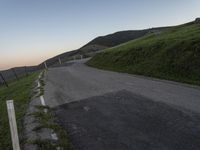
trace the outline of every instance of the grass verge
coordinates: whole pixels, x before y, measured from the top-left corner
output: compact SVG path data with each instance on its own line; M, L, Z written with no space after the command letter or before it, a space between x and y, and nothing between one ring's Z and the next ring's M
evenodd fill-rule
M18 128L19 135L20 139L22 139L21 135L23 127L23 116L25 115L29 100L30 100L31 96L31 91L33 87L33 84L39 73L40 72L36 72L34 73L28 75L30 76L22 78L18 81L13 81L9 82L9 86L8 88L3 86L0 87L0 115L1 113L0 121L0 149L12 150L12 146L10 134L10 129L8 119L6 104L6 100L14 99L15 110L16 112L16 117Z

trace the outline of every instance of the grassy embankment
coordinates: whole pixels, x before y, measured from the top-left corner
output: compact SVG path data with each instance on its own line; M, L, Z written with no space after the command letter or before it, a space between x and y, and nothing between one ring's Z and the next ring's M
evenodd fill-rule
M0 89L0 135L0 149L5 150L11 150L12 148L12 146L10 134L10 129L8 119L6 104L6 100L8 100L13 99L14 101L17 122L19 135L21 135L23 127L23 117L25 114L27 107L29 101L31 97L31 91L33 86L34 80L35 82L36 77L38 77L39 72L37 72L33 73L28 75L30 76L21 78L19 81L13 81L9 82L9 87L1 86Z
M120 45L106 50L94 56L87 64L90 66L97 67L97 68L129 73L142 75L160 78L193 84L200 85L200 23L193 22L182 25L168 28L159 33L150 33L143 37Z

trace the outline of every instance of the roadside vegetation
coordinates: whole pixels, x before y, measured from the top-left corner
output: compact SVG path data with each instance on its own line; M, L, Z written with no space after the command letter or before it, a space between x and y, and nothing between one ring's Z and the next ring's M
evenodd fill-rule
M159 32L152 32L141 38L137 39L131 41L112 48L107 49L100 53L96 55L90 60L86 63L89 65L97 68L129 73L142 75L160 78L193 84L200 85L200 22L192 22L183 25L167 28Z
M48 149L49 150L54 150L58 148L58 147L63 150L73 150L73 148L72 144L68 141L69 138L66 133L65 130L63 130L61 126L60 126L56 123L54 114L48 106L44 106L38 105L40 106L35 106L38 110L38 111L30 115L33 115L38 123L39 123L39 126L38 126L33 129L35 132L39 132L43 129L48 129L53 130L56 134L58 138L58 141L54 141L49 139L38 139L34 141L29 141L30 143L35 144L40 148L38 149L44 150Z
M44 131L44 129L48 129L48 132L52 132L53 131L56 135L58 139L57 140L53 139L39 138L30 141L28 140L25 142L29 144L37 145L39 150L53 150L57 149L66 150L72 150L73 148L72 144L69 141L69 139L66 132L62 128L56 121L56 118L53 112L48 105L34 105L34 107L35 111L29 115L33 116L35 121L33 121L38 123L38 125L34 127L32 131L36 132L38 135ZM38 91L34 93L36 97L38 97L43 96L45 91L44 90L45 82L44 80L45 72L42 72L39 77L39 81L40 85L36 90Z
M18 129L20 140L22 140L21 134L22 136L23 122L23 116L25 115L29 100L30 100L32 92L33 85L35 80L38 76L39 72L35 72L26 77L20 78L20 80L18 81L13 81L9 82L9 87L1 86L0 89L0 115L1 113L0 122L0 149L5 150L12 150L12 144L10 134L10 128L8 120L7 109L6 104L6 100L10 100L13 99L16 113L16 117L17 121Z

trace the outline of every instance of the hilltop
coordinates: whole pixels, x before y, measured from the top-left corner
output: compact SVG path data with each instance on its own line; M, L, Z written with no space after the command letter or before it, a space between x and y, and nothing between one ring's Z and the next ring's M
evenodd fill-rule
M142 37L105 50L98 54L93 57L87 64L91 66L103 69L112 70L116 71L142 75L161 78L178 81L200 85L200 24L198 20L185 24L164 29L162 32L150 33Z
M160 32L165 29L167 28L165 27L161 27L163 28L155 28L140 30L136 30L122 31L107 35L103 36L100 36L92 40L85 45L80 48L79 49L67 52L54 57L47 60L46 61L49 67L58 63L58 58L61 58L62 61L66 61L71 60L75 57L76 58L80 58L80 54L81 55L84 57L89 57L94 56L94 55L102 50L127 42L131 40L139 38L146 35L147 34L152 33L156 33ZM40 64L43 65L43 64L44 63Z

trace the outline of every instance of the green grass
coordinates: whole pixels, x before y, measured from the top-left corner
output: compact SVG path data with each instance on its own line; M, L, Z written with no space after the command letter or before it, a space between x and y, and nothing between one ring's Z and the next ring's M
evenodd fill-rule
M1 113L0 122L0 149L12 150L12 146L10 134L10 129L8 119L6 104L6 100L8 100L13 99L16 113L16 117L17 121L19 135L21 140L22 140L23 121L23 116L25 115L27 107L27 105L31 97L32 87L33 89L33 84L36 78L39 74L39 72L34 72L36 73L29 74L29 76L28 77L20 78L20 80L18 81L13 81L9 82L9 87L1 86L0 89L0 115Z
M53 114L51 110L48 106L43 106L37 105L39 106L35 106L38 110L38 111L32 114L35 118L36 120L39 124L38 126L34 128L34 131L39 131L45 128L54 130L56 133L58 137L58 141L56 142L55 143L50 140L43 140L39 139L35 141L33 141L30 143L36 144L41 150L45 149L52 150L50 149L55 149L55 147L59 147L64 150L73 150L73 147L69 140L69 138L66 133L61 126L58 125L55 120L55 116ZM48 110L46 114L44 111L45 109Z
M56 123L55 116L49 106L37 105L35 105L36 110L34 113L30 114L29 115L33 116L38 124L33 130L34 131L39 133L42 129L50 129L54 131L57 135L58 137L58 141L39 139L32 141L25 141L28 143L35 144L37 145L39 149L43 150L44 149L53 150L57 148L55 147L59 147L63 150L72 150L73 148L72 144L70 143L69 138L67 135L67 134L63 128ZM44 94L44 90L45 82L44 80L45 72L42 72L41 78L39 80L41 86L38 89L38 91L40 96Z
M145 36L141 38L134 40L106 50L94 56L87 64L90 66L97 67L97 68L129 73L142 75L160 78L193 84L200 85L200 23L191 22L191 23L186 24L165 29L160 34L156 34L152 33Z

